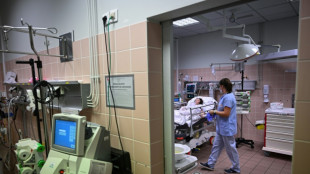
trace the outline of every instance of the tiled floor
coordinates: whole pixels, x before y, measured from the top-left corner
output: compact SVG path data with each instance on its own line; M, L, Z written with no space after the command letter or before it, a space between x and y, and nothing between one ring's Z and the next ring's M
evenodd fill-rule
M282 154L270 153L270 156L268 157L265 156L263 150L262 152L263 143L255 142L255 146L253 150L247 145L241 145L238 149L240 161L241 173L244 174L291 174L291 156L283 155ZM201 168L199 165L194 169L188 172L188 174L208 174L206 173L215 174L223 174L225 169L230 168L231 163L227 155L225 150L223 150L215 166L215 171L209 171ZM207 161L211 151L211 145L204 144L200 149L200 151L191 154L198 158L198 162L205 162Z

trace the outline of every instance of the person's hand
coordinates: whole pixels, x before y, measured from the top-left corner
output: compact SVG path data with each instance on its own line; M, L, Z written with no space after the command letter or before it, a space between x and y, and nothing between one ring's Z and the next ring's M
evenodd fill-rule
M213 115L217 112L215 110L211 110L208 112L212 115Z

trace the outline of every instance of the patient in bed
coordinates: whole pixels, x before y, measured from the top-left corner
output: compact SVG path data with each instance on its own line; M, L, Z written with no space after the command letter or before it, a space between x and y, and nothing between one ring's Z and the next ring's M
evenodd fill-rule
M202 108L198 108L192 109L190 112L190 108L199 106L203 106L204 103L202 99L200 98L196 98L194 102L190 105L186 106L180 108L180 110L175 110L174 114L175 116L175 123L182 125L186 123L189 125L191 122L191 112L192 114L192 121L194 122L198 120L202 117L204 116L204 111Z

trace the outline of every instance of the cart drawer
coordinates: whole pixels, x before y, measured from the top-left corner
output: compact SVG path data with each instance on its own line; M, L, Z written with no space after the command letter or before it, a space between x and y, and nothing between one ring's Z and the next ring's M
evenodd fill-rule
M280 126L290 127L294 127L294 123L288 123L284 122L272 121L267 120L267 124L270 124Z
M281 115L267 114L267 121L270 117L270 119L276 119L291 120L293 122L294 122L295 116L287 115Z
M275 125L267 123L266 130L266 131L279 132L291 134L294 134L294 127L290 126L287 126Z
M285 133L281 132L267 131L266 132L266 137L269 138L273 138L285 140L293 141L293 134Z
M272 121L273 122L288 123L293 123L294 125L294 120L288 119L274 118L267 118L267 122Z
M276 149L291 151L293 150L293 141L283 140L272 138L270 138L266 137L266 147L268 147Z

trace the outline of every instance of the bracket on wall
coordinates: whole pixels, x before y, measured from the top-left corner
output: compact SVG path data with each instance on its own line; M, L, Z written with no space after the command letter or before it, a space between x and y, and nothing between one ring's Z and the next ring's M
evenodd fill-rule
M62 38L60 39L59 40L59 47L60 55L63 55L60 59L61 62L65 62L72 61L73 59L72 42L72 36L71 32L64 34L60 36Z

